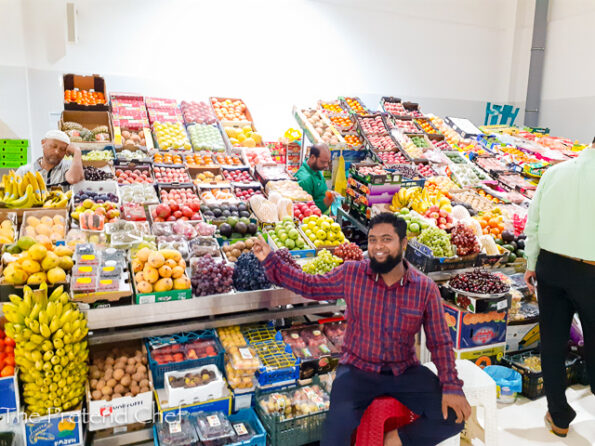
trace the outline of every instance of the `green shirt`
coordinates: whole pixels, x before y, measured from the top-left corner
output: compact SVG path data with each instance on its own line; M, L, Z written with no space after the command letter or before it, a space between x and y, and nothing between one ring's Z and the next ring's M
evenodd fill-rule
M563 255L595 262L595 148L588 148L583 150L577 158L562 163L548 169L542 177L530 207L525 232L527 236L526 245L526 253L528 257L527 269L534 272L540 249Z
M327 189L327 184L321 172L312 170L305 160L302 165L295 175L299 185L312 196L315 203L322 213L326 212L328 208L324 203L324 200Z

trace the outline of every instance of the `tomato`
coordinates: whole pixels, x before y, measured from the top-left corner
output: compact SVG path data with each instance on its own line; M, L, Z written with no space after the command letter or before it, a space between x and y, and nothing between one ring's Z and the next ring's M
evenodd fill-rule
M4 351L5 343L6 342L2 339L0 339L0 352Z
M16 344L14 340L14 339L7 337L4 339L5 345L14 347Z
M13 355L10 355L6 357L4 363L8 366L14 366L15 364L15 359Z
M6 345L4 349L4 352L7 353L13 353L14 351L14 346L10 345Z

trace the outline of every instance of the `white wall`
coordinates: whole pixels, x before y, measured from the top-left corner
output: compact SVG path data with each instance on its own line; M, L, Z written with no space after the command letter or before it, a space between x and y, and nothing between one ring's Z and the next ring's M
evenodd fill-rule
M550 127L553 133L575 138L585 142L590 142L595 134L595 80L595 59L593 49L595 45L595 35L593 31L593 23L595 23L595 2L588 0L550 0L550 5L546 44L544 75L542 90L542 100L540 115L540 126Z
M95 0L75 1L78 11L78 44L65 43L65 0L35 0L0 0L2 7L1 21L13 24L22 23L18 49L8 50L3 39L0 44L0 95L4 85L10 84L11 96L0 102L0 122L19 122L14 126L20 134L30 127L29 135L36 144L48 127L51 113L62 109L60 79L63 72L99 73L105 76L109 91L131 91L180 99L200 99L221 95L243 98L251 109L257 126L267 139L276 139L287 127L296 125L290 113L293 104L312 104L317 98L331 98L341 95L360 95L374 107L381 95L394 95L420 101L425 111L468 117L478 123L483 123L485 101L522 104L528 68L528 53L533 0L460 0L445 2L441 0L253 0L197 0ZM25 86L9 83L2 70L3 65L26 67L28 81ZM22 124L24 117L11 114L28 83L31 114L26 124Z

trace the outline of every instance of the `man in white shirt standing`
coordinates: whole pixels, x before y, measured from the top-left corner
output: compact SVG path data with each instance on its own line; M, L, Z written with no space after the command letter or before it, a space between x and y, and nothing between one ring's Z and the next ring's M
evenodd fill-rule
M51 186L63 185L68 186L84 180L84 172L82 162L82 155L79 147L70 143L70 139L66 133L58 130L49 130L42 141L43 156L35 161L19 168L16 173L22 176L28 171L33 172L39 171L48 187ZM73 155L72 161L64 160L65 155Z
M544 387L548 404L546 423L554 434L563 437L567 435L570 422L575 418L576 413L568 403L565 392L567 386L565 365L571 323L575 312L579 315L584 335L585 356L592 392L595 388L595 139L591 147L584 149L577 158L562 163L548 169L541 179L530 208L525 232L527 236L526 247L528 261L525 280L532 291L536 280L540 315L541 351L541 364L543 372Z

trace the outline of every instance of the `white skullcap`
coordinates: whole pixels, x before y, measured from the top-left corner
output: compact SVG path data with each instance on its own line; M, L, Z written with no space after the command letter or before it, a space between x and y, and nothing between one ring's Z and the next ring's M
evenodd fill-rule
M70 139L68 135L64 132L59 130L49 130L45 135L45 139L52 139L57 140L63 142L67 144L70 144Z

